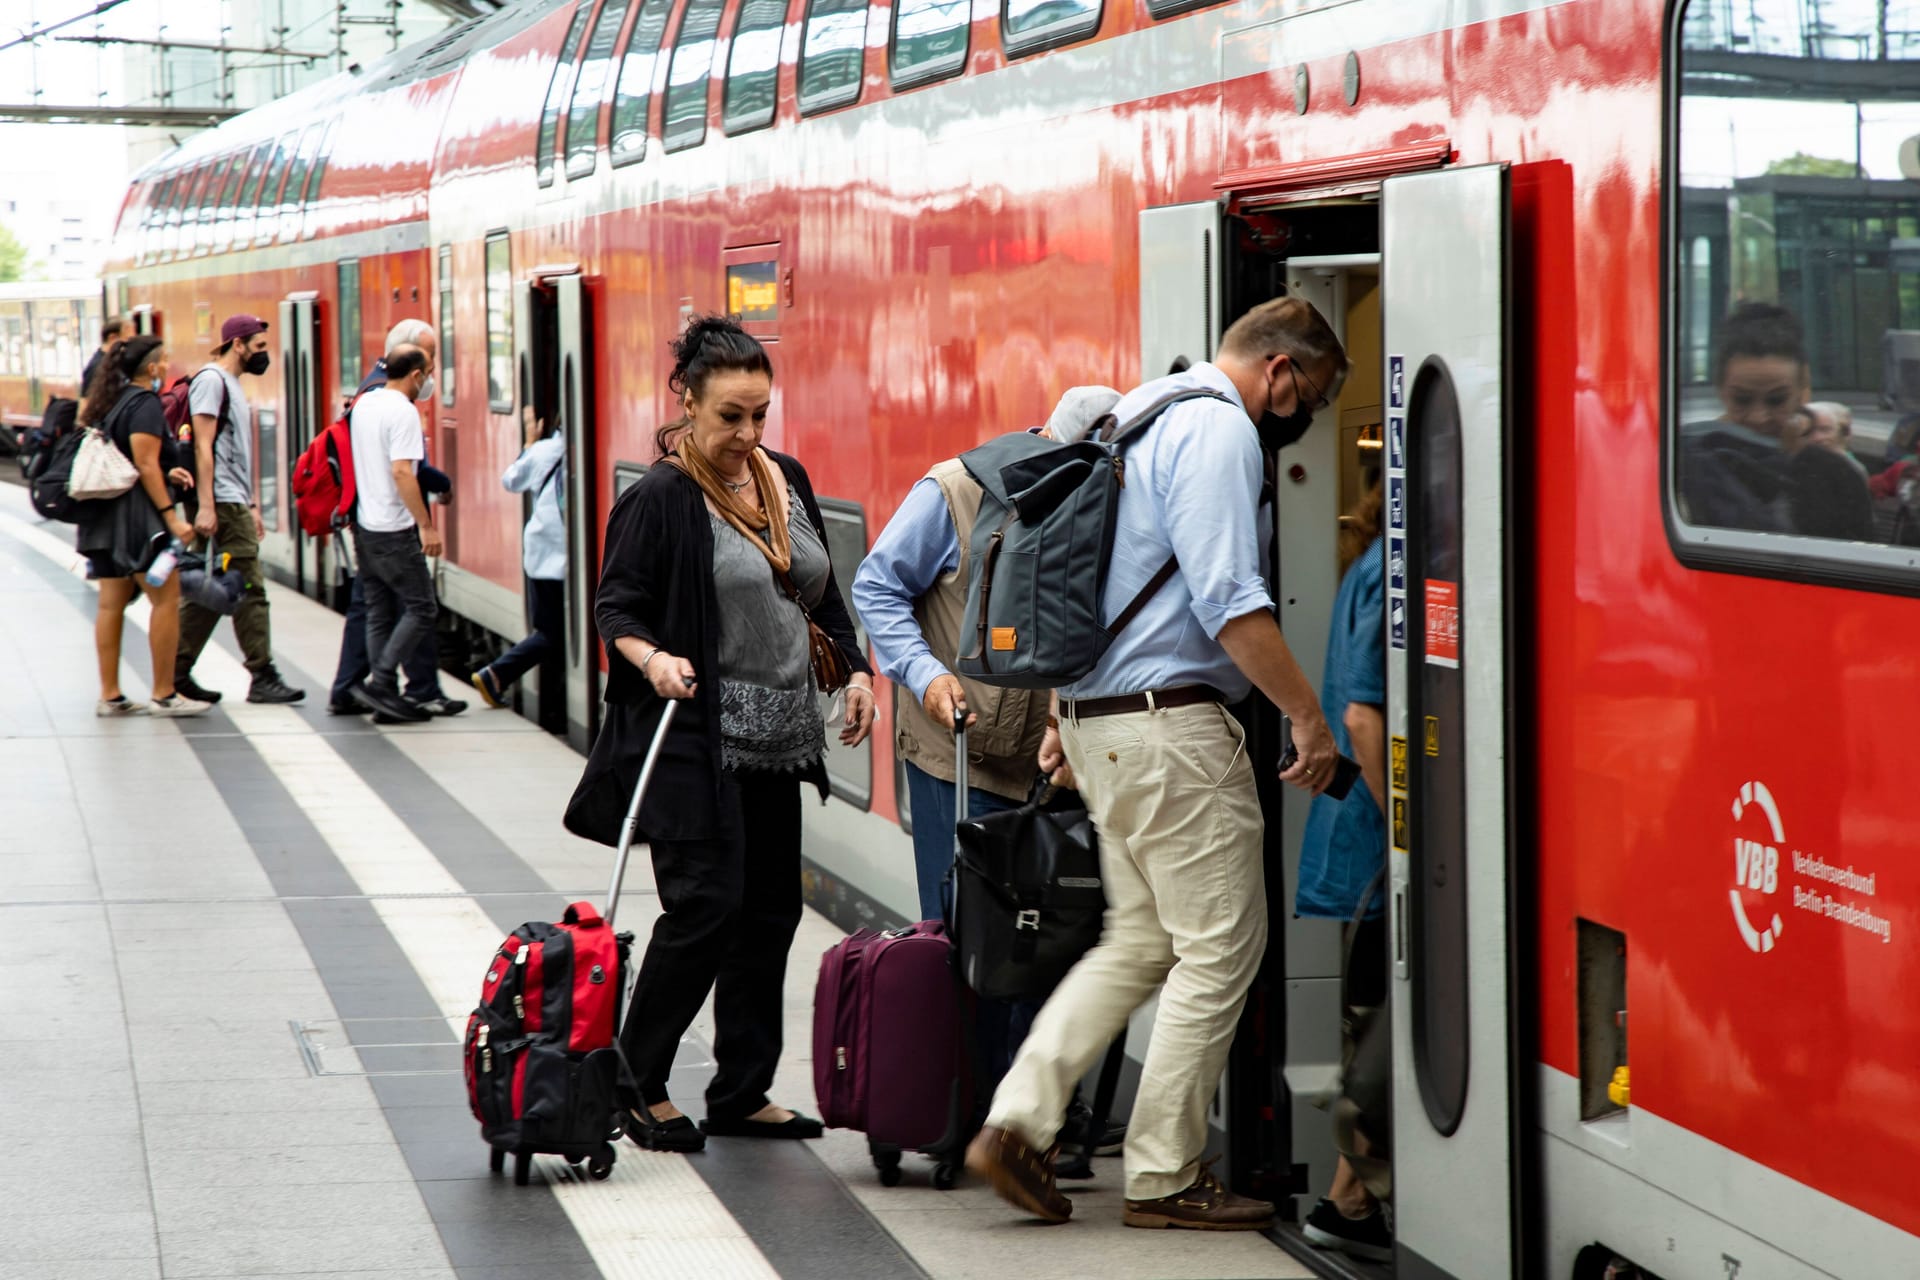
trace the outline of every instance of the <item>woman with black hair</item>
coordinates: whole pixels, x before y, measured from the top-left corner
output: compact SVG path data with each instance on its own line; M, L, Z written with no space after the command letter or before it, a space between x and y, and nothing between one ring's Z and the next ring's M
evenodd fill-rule
M635 1143L654 1150L699 1151L708 1135L812 1139L822 1124L773 1103L767 1095L781 1053L785 961L802 912L800 783L810 780L826 798L825 739L809 626L817 623L850 671L840 740L858 746L871 732L874 709L870 672L832 572L821 514L805 470L797 460L761 447L774 373L765 349L731 319L697 319L675 343L670 387L681 396L683 416L655 436L663 459L617 501L609 517L595 617L609 655L605 720L565 820L574 833L614 845L645 754L669 699L681 701L639 816L637 838L649 842L661 909L621 1034L634 1092L625 1128ZM706 1119L698 1128L669 1101L667 1085L676 1047L712 989L715 1002L717 1071L706 1092Z
M156 588L142 577L166 544L168 534L183 544L192 538L192 528L178 513L169 482L191 488L193 480L180 447L166 421L158 394L169 368L168 351L159 337L143 334L115 345L99 363L78 419L82 428L98 427L135 466L139 477L132 489L118 497L89 503L79 522L75 545L89 561L89 577L99 583L95 639L102 692L95 713L102 718L138 714L174 717L201 715L210 705L175 692L173 676L180 623L181 592L178 572ZM152 703L132 702L121 691L119 678L124 611L142 589L151 603L148 635L152 659Z

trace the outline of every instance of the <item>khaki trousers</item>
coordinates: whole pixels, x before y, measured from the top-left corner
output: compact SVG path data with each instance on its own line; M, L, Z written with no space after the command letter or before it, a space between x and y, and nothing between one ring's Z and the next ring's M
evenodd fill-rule
M1061 723L1064 749L1098 831L1107 908L1101 940L1070 972L1045 1004L994 1098L988 1123L1018 1132L1042 1150L1052 1145L1074 1084L1086 1073L1139 1006L1159 987L1160 999L1125 1145L1126 1196L1137 1201L1172 1195L1192 1185L1207 1140L1207 1112L1218 1086L1248 989L1262 959L1267 937L1262 815L1240 725L1219 705L1203 705Z

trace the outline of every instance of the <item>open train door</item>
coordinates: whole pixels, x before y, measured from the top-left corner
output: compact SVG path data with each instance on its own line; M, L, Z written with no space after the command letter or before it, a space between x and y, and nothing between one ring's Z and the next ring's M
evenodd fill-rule
M332 418L324 399L320 373L320 335L317 295L311 291L291 294L279 303L278 327L279 346L278 365L282 372L288 458L297 461ZM327 601L329 539L305 536L296 517L288 522L296 589L319 600Z
M1492 1280L1519 1275L1518 1088L1509 777L1507 479L1509 177L1504 165L1400 176L1382 184L1383 345L1387 367L1387 571L1390 876L1394 1074L1392 1152L1397 1276L1409 1280Z
M588 751L597 731L600 697L599 652L592 612L597 576L596 433L592 293L576 264L535 267L515 303L521 402L559 431L566 442L567 484L564 496L567 527L566 629L560 662L543 666L539 722L551 728L560 728L562 706L566 736L578 750ZM550 674L564 677L564 697L548 705Z

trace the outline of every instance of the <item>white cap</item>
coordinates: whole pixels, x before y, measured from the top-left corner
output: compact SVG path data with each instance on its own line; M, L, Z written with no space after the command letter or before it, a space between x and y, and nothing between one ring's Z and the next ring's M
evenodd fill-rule
M1085 438L1096 422L1112 411L1122 397L1120 392L1108 387L1095 385L1072 388L1063 395L1043 430L1054 441L1064 443L1077 443Z

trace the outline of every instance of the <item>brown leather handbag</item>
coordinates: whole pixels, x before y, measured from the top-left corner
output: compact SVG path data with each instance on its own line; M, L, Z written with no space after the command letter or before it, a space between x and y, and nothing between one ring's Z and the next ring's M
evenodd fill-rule
M796 585L788 572L775 569L775 575L789 596L800 610L808 628L809 652L817 690L827 694L836 693L848 685L853 672L852 665L841 648L826 631L814 621Z

